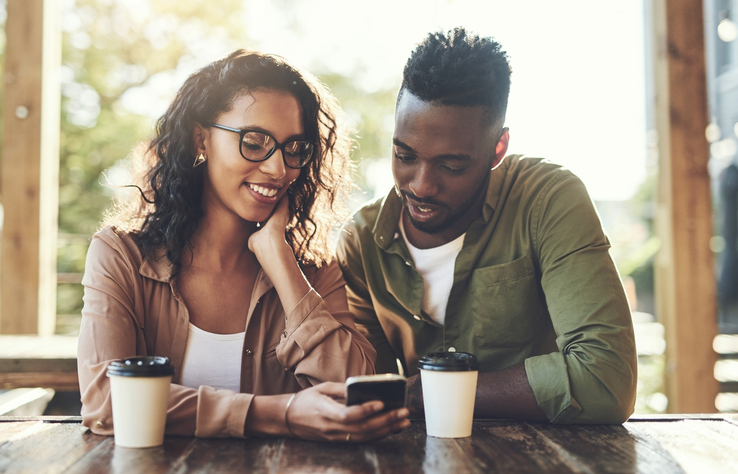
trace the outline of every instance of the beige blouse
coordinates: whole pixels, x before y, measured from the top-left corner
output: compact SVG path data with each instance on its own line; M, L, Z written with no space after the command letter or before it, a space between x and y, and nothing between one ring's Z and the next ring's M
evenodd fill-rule
M111 360L140 355L168 356L175 368L169 397L166 434L206 437L243 437L245 422L253 396L294 392L324 381L342 382L349 376L374 373L375 351L366 339L355 328L353 315L348 311L343 278L336 262L320 267L304 266L303 271L312 287L289 315L285 314L275 289L263 270L259 270L247 314L242 362L240 393L203 386L193 389L179 385L188 332L189 313L176 287L176 278L170 282L170 264L163 251L156 259L144 259L132 235L112 228L106 228L94 235L88 251L84 279L84 303L78 350L78 368L82 405L83 424L98 434L109 435L114 433L109 384L105 371Z

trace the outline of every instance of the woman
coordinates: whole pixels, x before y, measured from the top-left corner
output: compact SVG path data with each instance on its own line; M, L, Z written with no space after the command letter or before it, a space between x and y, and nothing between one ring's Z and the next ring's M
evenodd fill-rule
M166 433L215 437L268 434L301 436L310 439L368 441L408 425L406 409L380 414L380 401L347 408L339 399L345 396L343 381L349 376L374 372L375 351L355 327L347 305L343 279L336 264L329 262L328 236L348 187L349 138L338 122L335 98L317 81L275 56L237 51L190 76L157 124L156 136L141 154L148 168L136 202L119 205L90 243L83 282L85 291L78 352L83 421L94 433L111 434L114 430L106 368L111 360L140 355L169 356L176 370L170 392Z

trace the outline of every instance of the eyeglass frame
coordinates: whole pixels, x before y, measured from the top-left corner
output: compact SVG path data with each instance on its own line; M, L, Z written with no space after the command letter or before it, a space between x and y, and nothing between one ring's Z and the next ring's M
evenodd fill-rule
M219 129L239 134L239 151L242 157L249 162L258 163L268 160L276 151L278 148L282 153L283 161L286 167L293 169L300 169L308 165L313 158L315 152L316 144L308 140L291 140L284 143L281 143L275 139L272 135L262 130L249 128L243 129L238 129L211 122L208 125ZM242 146L243 138L246 134L253 132L265 135L274 141L274 146L261 160L253 160L244 156ZM294 142L304 142L310 144L313 148L309 157L302 166L294 167L288 164L286 158L284 149L286 145Z

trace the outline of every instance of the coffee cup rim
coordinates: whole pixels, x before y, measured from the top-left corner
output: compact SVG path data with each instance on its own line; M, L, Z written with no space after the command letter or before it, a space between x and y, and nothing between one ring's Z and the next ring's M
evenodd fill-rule
M479 367L477 357L473 354L466 352L454 352L439 351L427 354L419 359L418 366L420 370L443 371L478 371Z
M170 376L174 374L174 369L168 357L158 356L137 356L116 360L110 362L107 369L107 376L146 377L157 377Z

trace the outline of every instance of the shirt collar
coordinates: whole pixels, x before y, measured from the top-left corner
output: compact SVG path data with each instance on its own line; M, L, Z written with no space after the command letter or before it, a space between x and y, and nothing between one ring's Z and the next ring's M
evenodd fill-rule
M503 186L505 180L509 169L512 162L517 161L518 155L512 155L504 158L497 167L493 168L490 172L490 179L487 188L482 211L484 222L487 224L492 217L496 208L498 207Z
M382 201L373 231L375 242L377 246L385 250L399 235L399 221L402 210L402 200L393 187L387 196Z
M173 267L166 255L166 249L162 247L155 251L153 255L145 257L139 269L139 273L143 276L161 282L169 282Z

